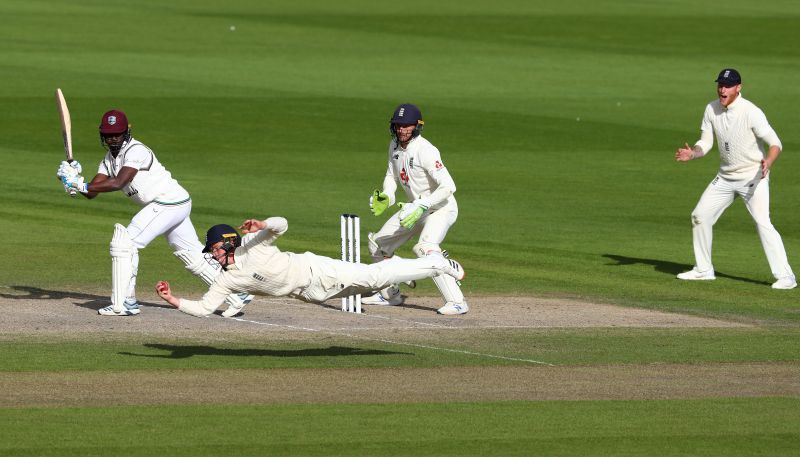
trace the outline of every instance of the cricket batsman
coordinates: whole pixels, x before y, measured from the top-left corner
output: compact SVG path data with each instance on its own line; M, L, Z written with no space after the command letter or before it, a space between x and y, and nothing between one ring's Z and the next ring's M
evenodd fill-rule
M57 173L63 184L66 192L72 196L79 192L88 199L94 199L98 194L120 191L142 208L126 227L116 223L110 246L110 253L112 260L112 284L111 305L99 309L98 314L106 316L131 316L141 313L135 292L139 260L138 251L144 248L159 235L163 235L178 257L186 264L186 268L210 285L221 270L221 266L209 256L205 258L202 253L203 246L199 240L190 218L192 203L189 194L160 162L151 149L131 136L131 129L124 111L111 110L103 114L99 128L100 142L107 152L100 164L96 175L87 183L81 174L83 166L77 161L62 161ZM232 294L227 301L230 306L226 315L236 315L253 297L246 294Z

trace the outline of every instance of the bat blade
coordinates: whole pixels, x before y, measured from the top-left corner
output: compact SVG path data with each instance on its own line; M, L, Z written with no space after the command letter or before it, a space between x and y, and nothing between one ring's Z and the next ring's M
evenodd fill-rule
M57 88L55 94L56 102L60 116L62 131L62 135L65 155L68 162L72 162L74 160L73 153L71 127L71 119L69 110L63 94L60 88Z

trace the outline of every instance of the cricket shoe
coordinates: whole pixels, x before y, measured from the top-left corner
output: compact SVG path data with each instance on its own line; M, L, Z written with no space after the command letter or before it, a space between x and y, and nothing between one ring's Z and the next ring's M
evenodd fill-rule
M461 303L447 302L445 305L437 310L437 314L448 315L458 315L465 314L470 310L466 302Z
M797 285L796 279L794 275L790 275L779 279L774 283L770 286L774 289L782 289L786 290L795 288Z
M139 304L135 299L126 299L123 304L125 305L123 309L120 313L115 312L112 305L99 309L98 312L99 315L110 316L129 316L136 315L140 313Z
M683 280L715 280L714 269L703 272L699 271L696 267L691 270L678 274L676 278Z
M449 275L456 279L460 286L460 281L464 279L466 273L460 263L450 258L446 258L447 265L444 269L444 272Z
M222 314L223 317L232 317L240 313L244 307L252 301L254 297L253 295L250 295L245 292L240 292L242 293L232 294L225 298L225 303L229 303L229 306Z
M392 285L370 296L362 297L361 302L364 305L395 306L404 304L404 300L397 285Z

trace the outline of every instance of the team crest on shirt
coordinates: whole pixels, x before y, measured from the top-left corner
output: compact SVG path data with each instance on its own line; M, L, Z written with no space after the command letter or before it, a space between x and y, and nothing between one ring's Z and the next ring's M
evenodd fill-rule
M435 163L435 167L437 170L443 168L443 164L438 160L436 160Z
M112 115L108 117L108 121L107 119L109 125L115 125L117 121L117 117L113 115Z
M414 159L412 156L409 161L409 169L412 169L414 166Z

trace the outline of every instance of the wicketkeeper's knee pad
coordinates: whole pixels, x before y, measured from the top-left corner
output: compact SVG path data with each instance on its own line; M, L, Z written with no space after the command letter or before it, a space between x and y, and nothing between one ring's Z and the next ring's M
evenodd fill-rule
M221 265L209 254L205 254L201 252L185 250L179 250L172 253L185 264L185 268L194 275L200 278L208 285L212 284L221 271Z
M413 251L417 257L424 257L431 252L437 252L441 253L441 249L439 245L434 243L420 241L413 247Z

